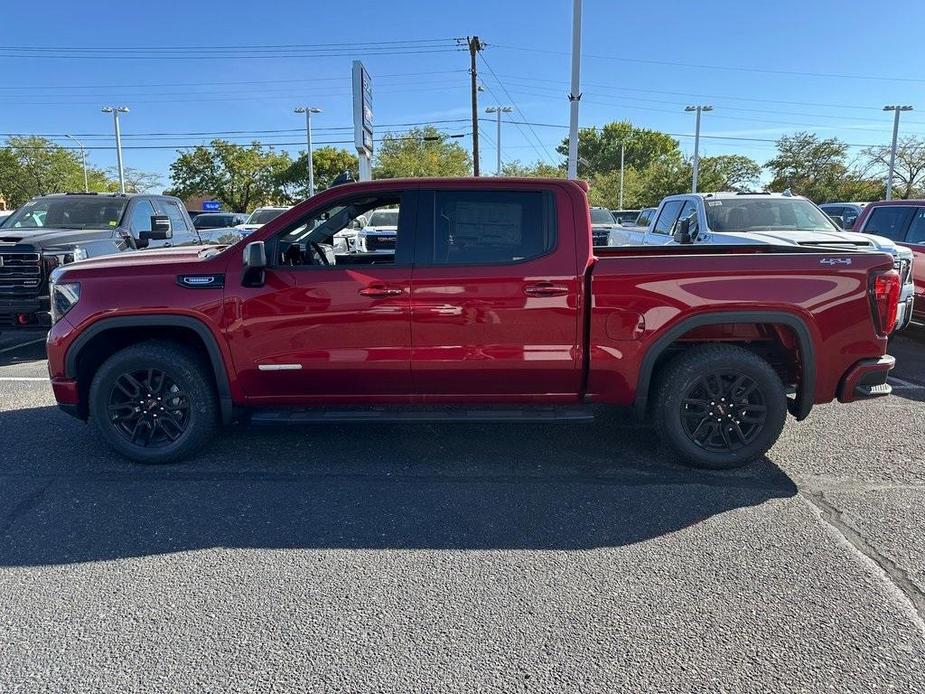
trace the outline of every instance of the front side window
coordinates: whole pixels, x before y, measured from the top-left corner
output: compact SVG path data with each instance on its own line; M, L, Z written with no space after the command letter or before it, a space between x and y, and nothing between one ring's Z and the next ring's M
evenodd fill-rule
M127 203L124 199L108 197L57 196L27 201L3 224L7 228L20 228L24 229L37 228L90 229L104 229L118 227Z
M677 221L671 231L672 235L677 230L680 222L686 219L689 220L689 233L691 238L695 238L698 232L697 207L692 201L686 201L680 213Z
M159 200L158 205L161 209L162 213L166 215L170 220L172 232L178 233L189 230L186 219L179 206L176 202L169 200Z
M681 200L673 200L665 203L654 227L653 232L658 234L669 235L673 233L674 226L684 202Z
M894 241L901 241L904 231L916 209L911 206L902 206L893 205L874 208L863 229L864 233L883 236Z
M494 264L519 262L544 255L555 247L554 203L550 194L538 191L469 191L465 192L439 191L434 194L433 245L433 264Z
M156 214L154 207L148 200L138 200L134 206L131 215L130 227L133 234L137 235L140 231L151 231L151 217Z
M396 219L397 230L385 237L359 239L359 233L364 221L384 208L394 210L400 204L400 195L396 193L365 196L337 203L320 211L315 211L278 235L275 240L275 265L329 267L352 265L393 265L402 240L401 227Z

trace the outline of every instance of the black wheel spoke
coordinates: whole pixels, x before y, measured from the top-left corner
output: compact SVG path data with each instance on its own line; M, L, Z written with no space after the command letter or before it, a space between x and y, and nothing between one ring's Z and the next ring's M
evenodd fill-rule
M155 367L120 374L111 388L107 409L112 426L133 445L145 448L153 448L167 446L177 441L183 436L190 424L191 403L190 398L173 379L170 373Z
M767 419L768 408L758 382L746 373L720 370L702 374L693 381L680 400L681 425L690 440L701 448L713 452L729 452L738 450L750 444L764 427Z

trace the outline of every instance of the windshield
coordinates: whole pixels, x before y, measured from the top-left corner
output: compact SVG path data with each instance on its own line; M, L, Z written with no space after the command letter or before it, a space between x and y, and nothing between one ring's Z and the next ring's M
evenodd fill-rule
M283 208L273 208L271 209L258 209L253 211L245 224L266 224L282 214L287 209Z
M831 232L839 230L821 210L812 203L804 199L773 198L765 199L742 199L706 200L705 205L708 228L718 232L740 232L786 230Z
M615 221L613 216L609 210L602 208L591 208L591 220L592 224L614 224Z
M123 198L104 197L98 198L61 196L44 198L28 201L13 214L4 225L5 228L34 228L101 229L118 227L127 203Z
M631 223L635 222L639 214L639 211L620 211L613 213L613 215L617 222L621 224Z
M379 210L374 212L373 212L368 221L368 226L376 227L393 226L397 226L398 222L399 210Z

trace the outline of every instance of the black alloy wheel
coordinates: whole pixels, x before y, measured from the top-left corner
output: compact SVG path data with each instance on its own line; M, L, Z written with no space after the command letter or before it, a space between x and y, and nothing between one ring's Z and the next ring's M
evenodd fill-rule
M758 382L744 374L725 371L716 371L702 376L690 387L681 402L681 413L682 427L693 443L707 451L714 452L736 451L746 447L758 437L767 420L767 406Z
M109 393L108 410L113 427L132 444L148 448L164 447L177 441L188 428L190 420L190 404L188 395L182 391L172 376L161 369L150 368L123 373L117 377Z

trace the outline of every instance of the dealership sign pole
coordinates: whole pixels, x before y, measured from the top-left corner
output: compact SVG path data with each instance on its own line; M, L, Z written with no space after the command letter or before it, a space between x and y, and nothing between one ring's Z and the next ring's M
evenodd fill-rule
M371 81L369 75L361 61L353 61L352 77L353 95L353 110L355 145L359 160L359 181L368 181L372 179L371 162L373 151L373 121Z

